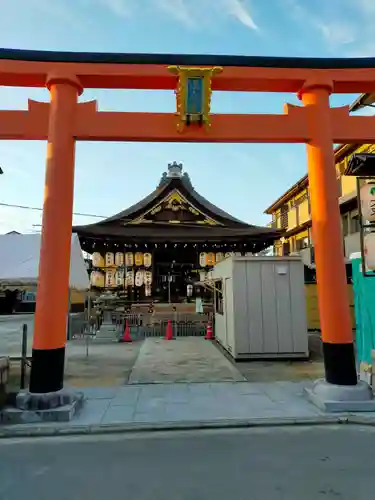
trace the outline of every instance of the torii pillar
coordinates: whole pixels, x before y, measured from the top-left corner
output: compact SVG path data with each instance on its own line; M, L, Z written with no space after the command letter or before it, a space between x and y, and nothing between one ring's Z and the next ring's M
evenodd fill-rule
M309 394L311 399L324 409L340 411L349 409L350 403L354 409L358 403L364 404L373 398L369 385L358 382L355 360L352 328L351 323L340 214L338 198L338 190L334 157L332 128L329 98L334 86L331 81L307 81L298 95L306 107L310 140L307 144L309 186L318 293L318 299L323 346L325 373L325 380L317 381ZM335 401L335 405L329 404Z
M69 285L74 185L75 142L74 127L78 104L78 97L83 89L76 77L53 74L48 76L47 85L51 95L50 109L42 228L40 258L32 358L29 392L34 399L42 399L46 404L39 407L58 406L67 402L65 397L55 397L63 389L66 336L67 332L67 316L69 300ZM35 406L35 402L28 405ZM53 403L49 404L50 399Z

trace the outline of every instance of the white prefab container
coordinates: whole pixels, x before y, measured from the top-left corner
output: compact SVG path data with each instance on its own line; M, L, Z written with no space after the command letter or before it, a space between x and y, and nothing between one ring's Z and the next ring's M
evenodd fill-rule
M308 358L308 342L303 263L299 257L268 257L246 256L244 257L229 257L217 264L212 272L212 277L215 281L215 335L217 340L235 359L266 358Z

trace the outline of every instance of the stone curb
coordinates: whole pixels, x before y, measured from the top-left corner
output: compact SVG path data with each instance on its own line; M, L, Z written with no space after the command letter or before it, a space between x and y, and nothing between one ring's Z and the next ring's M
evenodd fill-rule
M305 417L300 418L290 417L245 419L225 419L213 421L189 421L175 422L141 423L100 424L88 425L53 425L26 425L8 426L0 427L0 439L26 437L42 437L107 434L124 433L194 430L225 429L286 426L326 425L339 424L350 424L375 425L375 421L360 417L348 417L327 415L323 416Z

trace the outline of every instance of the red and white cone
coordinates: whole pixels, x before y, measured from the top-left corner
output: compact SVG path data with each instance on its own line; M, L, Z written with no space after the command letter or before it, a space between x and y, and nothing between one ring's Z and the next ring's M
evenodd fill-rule
M171 320L168 320L167 326L166 329L166 333L164 339L165 340L173 340L173 334Z
M206 331L205 340L214 340L214 336L212 326L211 321L209 321L207 322Z
M129 325L128 320L126 320L124 333L122 337L120 338L119 342L126 343L132 342L132 339L130 333L130 329Z

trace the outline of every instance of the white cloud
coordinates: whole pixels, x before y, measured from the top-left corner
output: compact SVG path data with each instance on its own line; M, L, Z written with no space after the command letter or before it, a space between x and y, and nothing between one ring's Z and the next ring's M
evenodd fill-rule
M311 9L311 5L304 4L301 0L284 0L286 9L290 12L290 14L298 23L307 21L311 27L318 31L331 51L340 50L343 45L347 45L353 43L356 39L357 32L355 24L349 19L340 17L340 10L334 18L330 12L329 7L333 8L335 0L330 3L324 3L324 7L328 7L320 12Z
M315 20L314 25L315 23L316 28L320 30L327 43L333 46L339 46L348 44L354 42L356 38L355 29L351 24L344 21L334 21L326 22Z
M224 0L224 8L226 8L227 12L245 26L251 29L255 30L259 29L252 16L249 9L246 5L245 0Z
M375 41L374 37L375 27L375 0L329 0L320 0L320 9L317 8L313 9L311 4L302 0L284 0L285 8L290 12L290 16L298 23L307 21L317 32L319 32L329 51L335 55L343 57L375 57Z
M51 1L45 0L13 0L12 7L19 9L37 11L42 17L56 18L72 26L84 26L90 23L89 16L79 16L78 9L93 10L100 8L119 18L128 19L134 16L142 19L146 14L152 16L156 11L163 14L167 18L171 18L191 29L200 29L207 27L207 21L231 18L252 30L260 30L254 19L249 4L251 0L55 0Z

